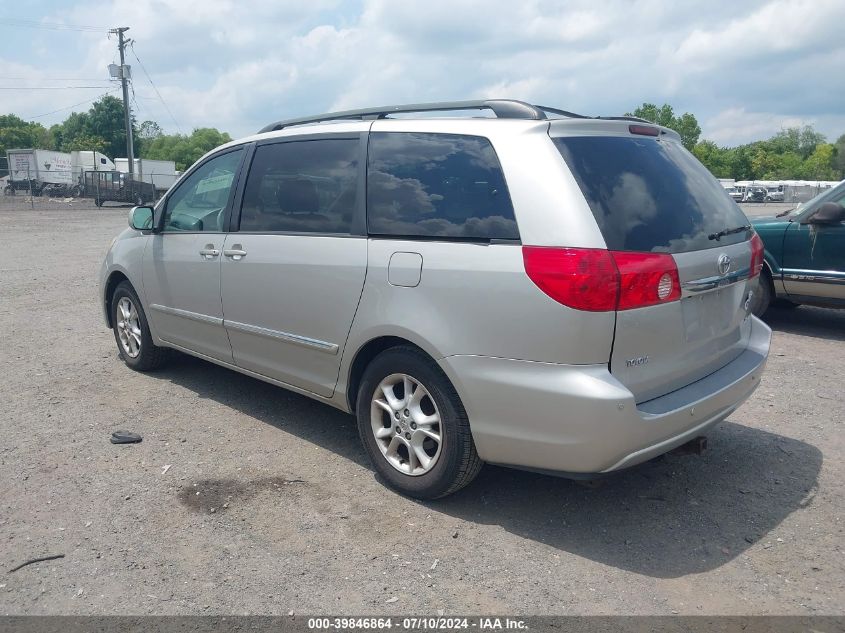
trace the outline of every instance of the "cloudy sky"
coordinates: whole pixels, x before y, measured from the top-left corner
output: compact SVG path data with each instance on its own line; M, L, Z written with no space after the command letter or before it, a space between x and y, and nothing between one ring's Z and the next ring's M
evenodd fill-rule
M161 96L161 100L130 49L127 62L133 66L135 113L139 120L156 119L168 133L209 125L242 137L279 118L333 110L396 103L495 97L515 98L592 115L623 114L645 101L672 104L677 112L695 113L707 138L728 146L768 137L784 127L810 123L833 140L845 131L845 0L708 0L703 2L660 0L423 0L298 0L28 0L0 0L0 113L10 112L48 124L61 121L73 110L86 110L99 95L118 86L108 81L107 65L117 60L116 41L106 35L109 27L129 26L134 50Z

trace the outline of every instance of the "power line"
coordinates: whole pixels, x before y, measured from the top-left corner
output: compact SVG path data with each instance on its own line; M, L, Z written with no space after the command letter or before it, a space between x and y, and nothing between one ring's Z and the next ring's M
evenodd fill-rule
M0 80L32 80L36 79L39 81L109 81L109 80L98 78L89 78L67 77L44 77L22 76L0 76Z
M61 108L46 113L33 116L21 117L25 120L30 120L40 118L82 105L93 102L114 92L116 92L117 88L106 92L92 99L90 99Z
M33 28L49 30L89 32L105 32L109 29L94 26L74 25L52 22L45 22L34 20L14 18L0 18L0 26L4 25L8 26L28 28Z
M134 48L134 42L130 42L130 47L134 56L148 80L176 126L180 134L183 134L181 127L175 118L172 112L157 88L143 64L139 58Z
M51 86L47 87L29 86L20 86L14 87L0 86L0 90L17 90L21 91L34 90L57 90L80 89L102 89L106 86L100 85L98 86Z

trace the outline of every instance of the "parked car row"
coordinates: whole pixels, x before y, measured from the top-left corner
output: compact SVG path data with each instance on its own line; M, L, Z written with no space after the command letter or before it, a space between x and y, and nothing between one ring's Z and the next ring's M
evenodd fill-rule
M725 190L732 199L736 202L784 202L784 194L783 187L748 186L740 185L738 186L726 186Z

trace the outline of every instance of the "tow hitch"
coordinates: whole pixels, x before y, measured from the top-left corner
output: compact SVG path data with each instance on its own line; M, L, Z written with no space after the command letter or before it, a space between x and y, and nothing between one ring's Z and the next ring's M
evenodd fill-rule
M675 455L702 455L707 448L707 440L706 436L697 436L691 440L677 447L670 452Z

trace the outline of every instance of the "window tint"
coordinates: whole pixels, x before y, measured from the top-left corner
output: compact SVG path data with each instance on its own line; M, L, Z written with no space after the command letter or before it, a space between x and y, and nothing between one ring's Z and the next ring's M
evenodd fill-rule
M210 159L188 176L168 199L164 220L164 231L186 231L219 232L223 231L224 214L242 155L243 149L239 149Z
M371 234L489 239L493 238L516 239L519 235L509 195L497 157L489 141L481 137L446 134L396 133L371 133L369 148L367 187L368 230Z
M745 231L722 237L719 241L711 240L708 236L723 230L749 225L748 220L714 177L680 143L655 139L591 136L555 138L555 143L575 177L592 211L609 249L618 250L677 253L710 248L741 242L749 238Z
M240 223L240 231L277 231L331 233L350 233L356 199L359 141L355 139L325 139L264 145L257 148L247 180Z

